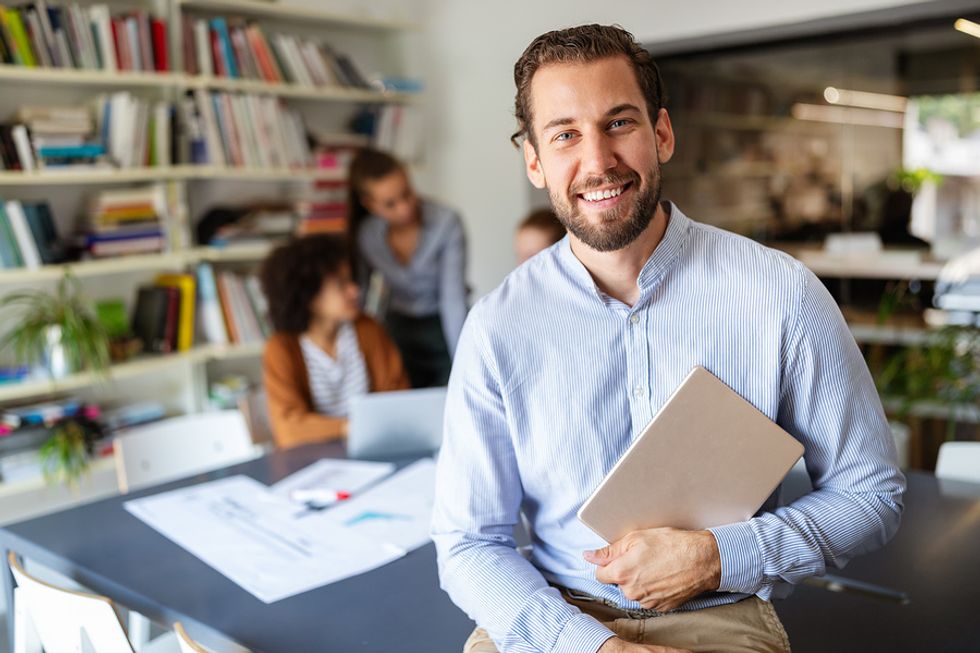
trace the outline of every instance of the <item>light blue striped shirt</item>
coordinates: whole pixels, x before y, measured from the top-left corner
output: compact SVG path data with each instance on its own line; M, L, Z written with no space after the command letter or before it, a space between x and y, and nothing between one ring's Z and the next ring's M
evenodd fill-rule
M454 352L467 313L466 260L466 247L462 222L455 211L430 200L421 200L421 231L416 249L409 263L403 264L396 258L387 241L388 227L384 219L374 215L368 216L361 227L358 236L359 250L369 267L382 273L390 289L389 310L415 317L439 315L450 354ZM366 285L366 279L362 279L362 288Z
M639 299L632 308L602 293L565 239L524 264L472 309L460 340L449 386L444 442L439 461L433 527L442 584L454 601L488 631L502 652L595 651L613 632L565 602L549 581L636 609L642 606L624 598L618 587L595 581L595 567L582 560L582 552L606 544L575 517L580 506L695 364L704 366L804 444L806 466L816 490L789 505L778 508L778 489L752 520L713 529L723 564L720 591L695 598L681 608L687 611L737 601L753 593L765 599L788 594L790 585L886 543L899 525L905 481L896 464L896 452L872 378L836 304L821 282L797 260L744 238L688 219L673 205L665 236L638 276ZM530 560L516 551L513 530L522 509L533 528Z

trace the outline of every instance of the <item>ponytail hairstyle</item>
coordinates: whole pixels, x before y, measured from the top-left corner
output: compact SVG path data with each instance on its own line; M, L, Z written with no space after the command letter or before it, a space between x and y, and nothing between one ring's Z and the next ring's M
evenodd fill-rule
M369 213L360 199L364 194L367 183L381 179L395 172L405 172L405 167L399 160L386 152L366 146L357 152L350 165L348 179L348 209L347 234L349 251L353 260L354 272L359 281L366 283L368 274L358 248L358 234L361 226Z

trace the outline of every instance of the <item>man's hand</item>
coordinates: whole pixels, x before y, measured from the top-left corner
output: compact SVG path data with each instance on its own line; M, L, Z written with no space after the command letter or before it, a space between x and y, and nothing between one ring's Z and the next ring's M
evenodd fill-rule
M597 653L692 653L688 650L649 644L640 644L630 643L616 637L608 639L598 650Z
M585 560L598 566L596 579L604 583L618 585L627 599L638 601L645 608L664 612L672 610L701 593L718 589L721 578L721 563L716 541L710 531L688 531L670 528L656 528L630 533L607 547L583 553Z

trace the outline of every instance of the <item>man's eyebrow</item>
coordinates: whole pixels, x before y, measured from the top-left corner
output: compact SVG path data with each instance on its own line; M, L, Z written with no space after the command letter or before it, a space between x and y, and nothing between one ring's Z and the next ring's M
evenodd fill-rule
M627 112L631 111L639 113L640 109L634 105L627 103L623 103L612 108L606 113L606 117L610 117L618 114Z
M631 111L639 113L640 109L634 105L628 103L624 103L615 106L606 112L605 116L608 117ZM548 131L551 128L573 124L576 121L571 117L555 118L542 127L542 132Z

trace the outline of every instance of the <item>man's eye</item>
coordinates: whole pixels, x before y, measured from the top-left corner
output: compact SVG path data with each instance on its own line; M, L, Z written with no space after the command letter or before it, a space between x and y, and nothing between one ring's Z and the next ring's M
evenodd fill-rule
M615 128L628 125L631 122L627 119L617 119L610 123L610 128Z
M565 141L570 140L573 136L573 132L562 132L555 137L554 141Z

